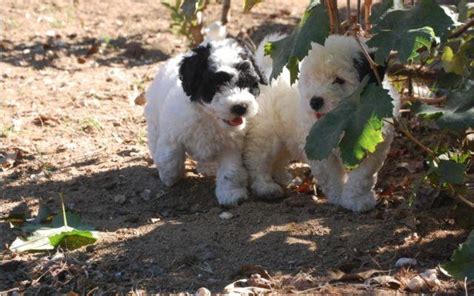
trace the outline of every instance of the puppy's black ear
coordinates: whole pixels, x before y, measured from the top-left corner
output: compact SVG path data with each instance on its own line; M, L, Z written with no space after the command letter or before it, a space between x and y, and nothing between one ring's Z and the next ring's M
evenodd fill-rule
M189 56L183 58L180 64L179 73L179 77L182 83L183 90L187 95L191 97L191 101L199 100L199 96L198 93L203 79L204 73L206 73L208 66L208 61L210 54L210 43L206 46L200 46L192 50L193 54Z
M357 57L353 58L353 64L359 75L359 80L361 81L363 80L365 76L369 75L369 82L367 83L378 83L377 78L374 72L371 68L369 62L365 56L362 52L360 52ZM385 65L378 65L376 69L378 74L382 81L385 73L386 67ZM371 58L374 59L374 53L370 53Z

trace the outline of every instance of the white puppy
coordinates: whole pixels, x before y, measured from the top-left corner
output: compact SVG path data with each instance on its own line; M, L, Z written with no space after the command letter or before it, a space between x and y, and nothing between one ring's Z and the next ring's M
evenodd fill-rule
M247 173L243 166L242 157L243 143L247 125L247 119L256 115L259 108L255 98L259 93L259 84L265 84L264 79L255 65L251 52L235 39L223 39L225 40L207 42L187 53L176 56L163 65L146 94L145 116L147 121L148 143L152 157L158 169L161 181L167 186L173 186L184 174L184 162L186 153L199 162L217 162L216 196L220 205L235 205L247 197Z
M330 202L355 211L364 211L375 207L376 200L373 188L376 182L376 177L387 155L393 136L393 128L389 123L384 126L385 141L378 145L376 151L368 156L357 168L350 172L346 172L336 148L328 159L321 161L308 161L304 152L306 138L313 124L326 113L332 110L344 98L348 96L360 85L361 81L366 75L370 75L370 82L376 82L375 76L355 39L351 37L331 35L326 40L324 46L314 43L308 54L301 63L299 81L292 87L289 81L289 74L286 67L281 75L268 86L262 86L262 93L258 100L260 111L250 122L250 128L246 138L244 160L250 176L252 191L261 198L281 198L284 194L283 186L287 186L289 179L286 167L291 159L309 162L314 176ZM263 44L268 41L276 41L284 36L273 35L265 39L259 47L256 54L257 62L267 77L271 74L271 58L263 56ZM394 114L398 113L398 103L395 102ZM392 97L397 98L396 94L392 92ZM380 74L383 78L383 70L381 69Z

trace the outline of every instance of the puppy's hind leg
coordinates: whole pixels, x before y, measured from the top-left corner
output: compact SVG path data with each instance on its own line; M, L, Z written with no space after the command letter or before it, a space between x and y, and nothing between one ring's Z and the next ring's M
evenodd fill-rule
M178 182L184 175L185 163L185 152L184 148L181 144L158 140L155 151L153 155L157 168L159 172L160 180L167 186L171 186Z
M341 203L342 206L356 212L360 212L367 211L375 207L376 203L376 195L373 189L377 181L377 174L384 162L389 151L394 134L393 127L387 125L386 129L384 142L380 143L377 147L375 152L369 155L357 168L350 172L342 194Z
M240 150L237 149L224 151L218 160L218 164L216 186L216 194L219 204L226 206L236 206L243 200L248 198L247 187L247 182L248 176L243 164L242 156Z

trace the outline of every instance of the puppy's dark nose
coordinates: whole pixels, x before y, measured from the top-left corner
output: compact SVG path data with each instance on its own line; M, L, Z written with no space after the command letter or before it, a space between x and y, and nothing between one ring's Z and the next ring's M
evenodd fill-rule
M247 104L240 104L232 106L231 111L234 114L240 116L244 115L246 113L248 106Z
M316 96L311 98L310 103L311 108L315 111L318 111L323 107L324 103L324 99L321 97L316 97Z

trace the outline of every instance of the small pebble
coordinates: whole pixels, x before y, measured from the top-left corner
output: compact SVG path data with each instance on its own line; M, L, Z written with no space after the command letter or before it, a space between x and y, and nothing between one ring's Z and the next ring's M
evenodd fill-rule
M208 288L202 287L198 289L194 295L197 296L210 296L211 294L210 290L206 289Z
M117 195L114 198L114 202L120 204L122 204L126 202L126 196L121 194Z
M223 220L228 220L232 218L233 218L233 214L229 212L223 212L219 214L219 218Z
M410 266L414 266L417 265L417 260L412 258L411 258L401 257L403 258L399 258L395 264L396 267Z
M149 201L151 197L151 190L147 189L145 189L141 194L141 198L145 201Z
M163 190L159 191L156 195L156 197L157 199L162 197L167 193Z
M156 223L162 220L159 218L150 218L150 222L152 223Z

